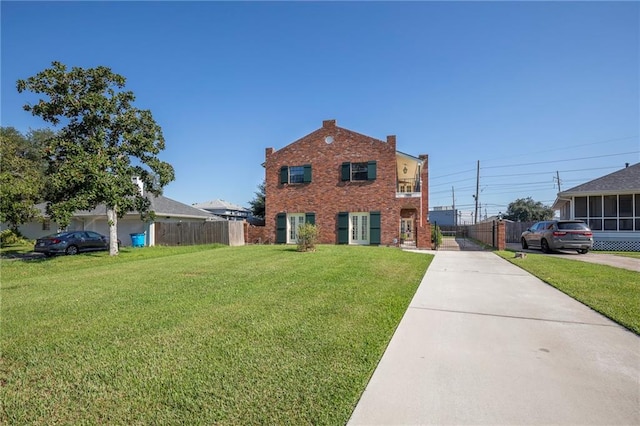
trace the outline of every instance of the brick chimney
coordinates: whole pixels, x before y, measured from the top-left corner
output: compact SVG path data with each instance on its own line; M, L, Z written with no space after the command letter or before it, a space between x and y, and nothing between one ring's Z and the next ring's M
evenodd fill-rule
M265 149L265 160L268 160L271 155L273 154L274 150L274 148L270 147Z
M336 127L336 120L334 119L330 120L323 120L322 125L323 128L332 128Z
M387 139L387 145L388 143L394 152L396 151L396 135L388 135L386 139Z

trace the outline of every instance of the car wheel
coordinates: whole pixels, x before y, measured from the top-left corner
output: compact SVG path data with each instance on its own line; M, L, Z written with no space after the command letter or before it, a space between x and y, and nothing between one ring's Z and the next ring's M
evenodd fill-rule
M524 237L523 239L522 237L521 241L522 249L528 249L528 245Z
M66 249L66 254L69 255L75 255L78 253L78 249L76 246L72 245Z
M546 239L542 239L541 242L541 249L543 253L549 253L550 251L550 249L548 243Z
M590 250L586 249L579 249L577 250L579 254L585 254Z

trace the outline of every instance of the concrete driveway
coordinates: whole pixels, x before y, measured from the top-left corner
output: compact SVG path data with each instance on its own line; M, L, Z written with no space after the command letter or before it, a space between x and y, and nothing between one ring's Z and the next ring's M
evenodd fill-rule
M451 252L437 253L422 282L349 421L350 425L484 424L503 425L548 425L553 424L596 425L640 424L640 338L587 307L490 252Z
M592 251L583 255L577 253L576 251L563 250L546 254L546 255L561 258L611 266L640 272L640 259L595 252ZM529 253L544 254L539 250L534 250L530 249L522 250L520 243L509 243L506 248L513 250Z

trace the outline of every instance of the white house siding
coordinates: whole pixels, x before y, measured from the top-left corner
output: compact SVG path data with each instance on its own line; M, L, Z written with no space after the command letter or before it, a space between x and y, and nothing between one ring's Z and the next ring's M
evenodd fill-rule
M41 221L36 221L20 225L18 228L19 232L26 238L34 240L38 238L53 234L58 232L59 228L58 224L54 222L49 222L49 229L43 229L43 225ZM8 224L2 223L0 226L0 230L4 230L9 228Z
M130 219L124 218L118 220L118 236L123 246L131 246L130 233L145 233L148 237L150 226L142 222L138 219ZM109 226L106 218L94 218L89 217L85 218L73 218L65 230L71 231L80 230L94 231L109 236ZM43 224L39 221L34 221L19 226L18 229L23 236L29 239L34 240L49 235L54 234L62 230L56 222L49 222L49 229L43 229ZM0 225L0 230L9 229L8 225L4 223ZM152 245L154 241L147 238L146 245Z
M118 219L118 232L117 234L122 246L131 246L132 244L130 234L133 233L146 233L148 226L144 223L140 221L139 217L133 218L128 218L124 218ZM87 230L97 232L104 235L109 236L109 227L106 217L83 217L79 218L74 218L69 225L68 230Z
M614 251L640 251L640 233L631 231L625 232L621 231L615 232L600 232L594 231L593 234L594 243L593 250Z
M130 233L145 233L145 245L150 246L155 245L155 224L142 222L137 215L136 216L126 217L118 220L118 238L121 242L121 246L131 246L132 244ZM94 231L107 236L109 235L109 227L106 217L77 217L72 219L68 226L65 230L71 231L80 230ZM49 229L43 229L43 225L41 221L35 221L22 225L18 228L21 234L27 238L33 240L62 231L56 222L49 222ZM191 222L205 222L202 219L188 218L156 217L156 222L170 223ZM10 227L3 222L0 226L0 230L8 229Z

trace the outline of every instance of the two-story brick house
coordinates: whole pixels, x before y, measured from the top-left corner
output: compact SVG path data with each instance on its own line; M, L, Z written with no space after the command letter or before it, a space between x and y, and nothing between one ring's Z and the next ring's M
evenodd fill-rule
M320 231L320 242L330 244L391 245L403 240L416 243L417 247L431 248L430 226L428 222L428 173L427 154L416 157L396 151L396 136L388 136L386 142L337 126L335 120L325 120L322 127L277 151L272 148L266 148L266 179L265 194L266 198L265 231L277 243L295 243L299 224L310 222L316 224Z

